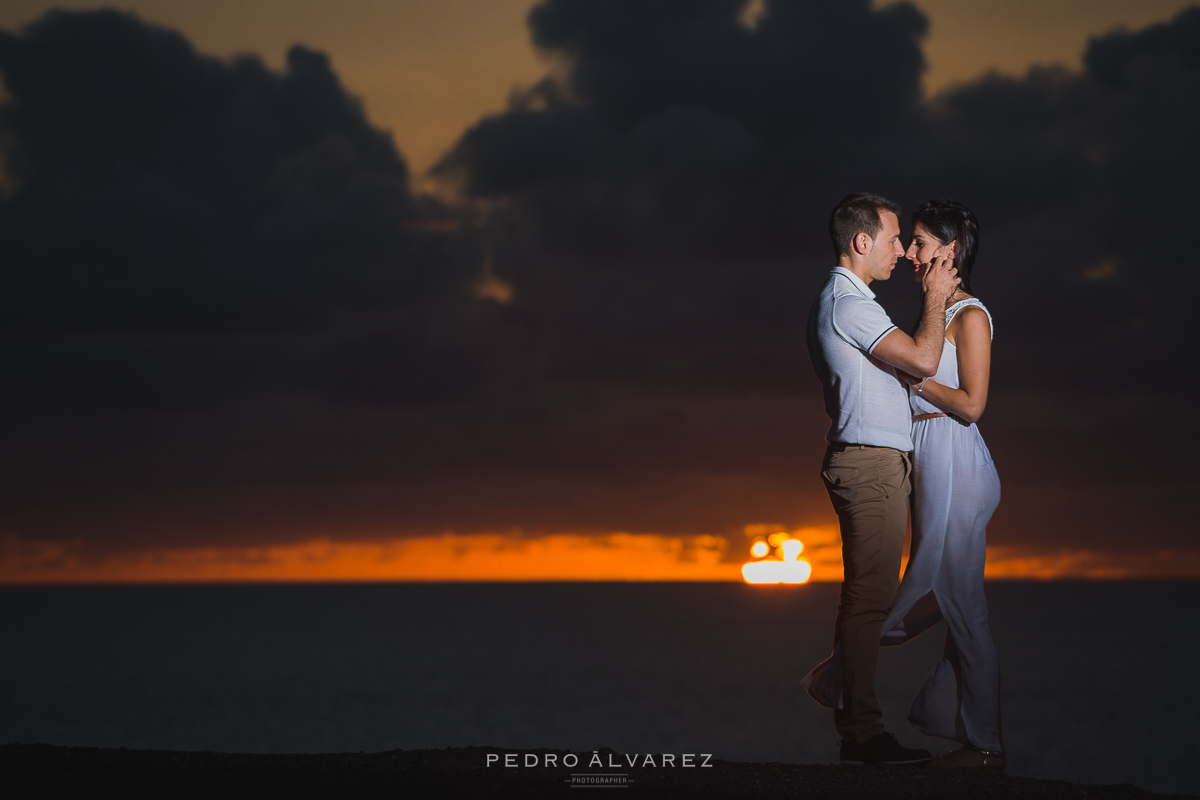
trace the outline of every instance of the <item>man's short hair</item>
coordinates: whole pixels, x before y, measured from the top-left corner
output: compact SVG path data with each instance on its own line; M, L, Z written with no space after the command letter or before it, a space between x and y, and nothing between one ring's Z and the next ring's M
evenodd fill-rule
M843 255L850 255L853 251L853 239L860 233L865 233L873 240L882 227L881 214L887 211L899 216L901 210L899 205L881 196L862 192L849 194L840 201L832 212L829 223L829 230L835 252L835 261Z

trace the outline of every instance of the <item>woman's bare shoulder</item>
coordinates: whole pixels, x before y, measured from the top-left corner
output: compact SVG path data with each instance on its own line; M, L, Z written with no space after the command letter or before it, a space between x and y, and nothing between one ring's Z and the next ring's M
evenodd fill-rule
M981 335L985 340L990 341L992 332L990 315L981 306L973 304L965 307L957 312L947 328L947 337L952 343L957 344L958 339L964 332L967 336Z

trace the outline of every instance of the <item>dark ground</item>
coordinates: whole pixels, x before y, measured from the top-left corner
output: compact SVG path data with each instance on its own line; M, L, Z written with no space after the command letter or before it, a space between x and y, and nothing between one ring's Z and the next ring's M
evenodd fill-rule
M557 753L559 763L567 751L539 750L521 751L482 747L373 753L269 755L89 748L42 745L1 745L0 771L9 787L25 785L21 797L110 795L122 798L236 797L339 798L364 797L499 797L503 798L560 797L574 791L569 782L572 773L626 774L628 786L610 791L647 797L828 798L1052 798L1056 800L1164 797L1128 785L1085 785L1020 777L944 775L921 767L862 767L711 761L710 768L683 768L678 753L675 767L641 767L644 756L636 759L637 768L610 768L608 762L621 763L623 757L610 750L597 751L606 767L587 767L593 753L578 753L578 767L503 768L503 754L516 753L520 764L527 753L537 753L539 766L547 753ZM496 763L487 767L487 754L500 754Z

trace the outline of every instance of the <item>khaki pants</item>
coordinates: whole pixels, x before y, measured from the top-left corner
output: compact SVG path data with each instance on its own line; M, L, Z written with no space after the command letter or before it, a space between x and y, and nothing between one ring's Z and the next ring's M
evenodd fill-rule
M821 473L840 524L844 573L835 627L835 645L841 645L843 694L842 708L835 711L835 725L844 740L860 743L883 731L882 712L874 690L882 626L896 597L903 546L907 524L911 469L910 455L892 448L835 444L828 446Z

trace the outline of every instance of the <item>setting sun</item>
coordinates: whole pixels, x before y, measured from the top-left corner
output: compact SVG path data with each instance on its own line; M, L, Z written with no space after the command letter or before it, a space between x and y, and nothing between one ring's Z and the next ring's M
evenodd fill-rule
M807 582L812 574L812 566L806 561L798 558L804 549L803 541L780 529L782 526L753 525L745 527L745 533L753 537L769 532L766 541L759 539L751 546L750 551L754 557L762 560L745 563L742 567L742 574L745 581L752 584L773 584L777 583L798 584ZM771 551L772 546L776 548L776 558L765 558Z

